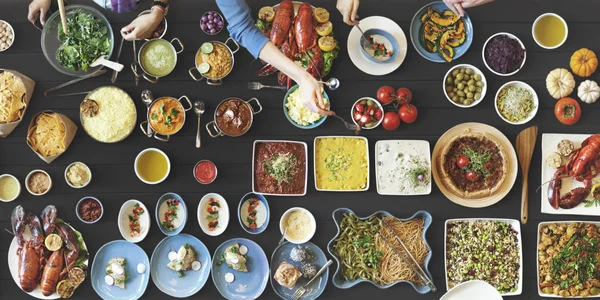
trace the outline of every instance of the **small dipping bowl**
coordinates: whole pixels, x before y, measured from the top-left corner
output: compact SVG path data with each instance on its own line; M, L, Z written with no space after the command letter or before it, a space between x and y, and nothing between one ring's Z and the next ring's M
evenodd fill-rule
M91 181L92 177L92 173L90 169L87 165L82 162L74 162L67 166L67 167L65 170L64 177L65 175L65 180L70 187L77 189L83 188L87 186ZM70 168L77 164L82 164L87 171L87 172L89 175L88 181L84 183L84 184L80 186L76 186L71 183L68 179L68 177L67 175Z
M212 183L216 179L218 172L216 165L212 161L208 160L200 160L194 167L193 173L195 180L202 184L208 184Z
M516 36L513 34L505 32L501 32L494 34L488 38L484 44L482 51L482 59L486 67L493 73L500 76L510 76L515 74L521 70L525 64L527 56L527 51L524 45L520 39ZM510 38L516 40L524 51L524 55L523 60L520 67L516 70L510 73L500 73L492 69L488 64L485 55L486 49L489 42L495 37L501 35L505 35Z
M222 15L218 12L214 11L208 11L202 15L200 22L201 30L208 35L215 35L221 32L222 30L225 26L225 20ZM213 15L213 17L218 16L223 24L219 28L215 28L215 32L213 33L210 32L210 29L201 27L203 24L207 24L209 15ZM203 18L207 18L207 20L203 22ZM213 26L216 26L216 22L215 25Z
M379 60L372 56L363 48L361 40L362 40L362 35L359 39L359 46L364 56L370 61L375 63L382 64L390 63L396 60L400 50L399 45L396 39L391 34L386 31L379 29L373 28L365 31L365 36L369 37L374 35L380 37L376 37L376 41L385 45L386 49L392 49L393 53L387 60Z
M285 239L294 244L302 244L308 242L314 235L316 231L316 221L312 213L304 208L298 207L294 207L287 210L281 217L279 225L281 234L285 231L287 224L288 219L292 213L299 211L305 213L308 217L310 222L313 227L311 231L307 236L302 239L296 240L292 238L286 232ZM289 227L288 230L289 233Z
M535 42L541 47L545 49L555 49L563 45L567 39L568 35L568 26L565 20L560 16L554 13L544 13L537 18L534 22L532 26L532 35ZM537 25L543 24L547 20L551 18L555 18L561 21L564 26L565 30L565 35L562 41L556 45L549 46L541 43L538 39L538 34L555 34L548 29L544 30L549 32L539 32L541 31L536 32Z
M383 116L385 113L385 111L381 103L377 100L373 98L367 97L363 97L359 99L353 104L353 105L351 109L351 118L354 123L355 124L359 126L363 129L367 129L368 130L376 128L381 124L383 120ZM382 115L380 119L378 121L375 117L375 115L371 116L373 120L377 121L374 125L370 127L366 127L365 125L370 123L374 121L372 121L364 124L359 120L358 122L355 118L355 109L357 105L358 104L363 101L369 101L369 100L373 102L375 107L374 110L374 114L376 110L376 109L380 109L382 111ZM361 115L363 115L368 108L367 109L368 106L364 104L360 104L363 105L365 110Z
M13 27L7 22L3 20L0 20L0 32L3 32L3 34L0 34L0 38L4 37L8 38L4 41L0 41L0 52L3 52L7 50L14 44L15 38L15 32ZM9 33L11 37L9 41L8 39ZM5 44L5 47L2 47L3 44Z
M89 196L86 196L78 201L78 202L75 209L76 209L76 214L80 221L86 224L93 224L97 222L102 218L104 209L102 204L97 198ZM85 202L88 200L96 201L99 204L100 208L100 214L98 218L92 221L87 221L81 216L80 212L80 208L83 204Z
M49 192L52 187L52 179L49 174L45 171L40 169L35 169L30 172L27 176L25 180L25 184L27 191L31 194L35 196L40 196L44 195ZM47 189L44 192L40 193L35 193L30 189L29 184L28 184L31 177L38 172L45 174L49 179L49 185Z
M139 153L135 159L134 164L134 170L137 177L143 182L147 184L157 184L163 182L168 176L170 172L171 166L170 160L169 159L167 155L162 151L156 148L147 148ZM166 159L167 163L167 170L165 174L162 178L155 181L149 181L145 178L143 178L140 174L138 165L146 152L147 153L150 152L155 152L159 153Z
M0 201L3 202L10 202L18 198L21 192L22 188L20 183L16 177L10 174L3 174L1 175L0 176L0 182L2 182L5 180L14 180L14 183L15 181L17 187L17 191L13 197L9 199L5 199L0 197ZM0 186L0 188L3 188L3 186Z

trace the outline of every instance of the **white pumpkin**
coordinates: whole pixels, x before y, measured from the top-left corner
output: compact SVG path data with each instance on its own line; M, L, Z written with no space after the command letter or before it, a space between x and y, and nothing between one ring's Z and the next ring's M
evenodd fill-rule
M579 85L578 90L578 97L584 102L590 104L596 102L600 96L600 88L596 82L591 80L585 80Z
M549 73L546 79L546 86L548 91L552 97L556 99L560 99L569 96L575 88L575 81L573 76L567 69L561 68L557 68Z

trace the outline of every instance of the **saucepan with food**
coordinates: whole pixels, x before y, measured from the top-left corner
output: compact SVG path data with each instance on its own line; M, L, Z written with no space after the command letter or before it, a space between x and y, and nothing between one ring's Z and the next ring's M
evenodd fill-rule
M140 127L145 135L152 136L158 140L165 142L169 141L171 135L176 134L183 127L186 118L185 113L193 108L191 101L187 96L184 95L179 98L167 97L161 97L155 100L151 103L147 113L147 120L142 122ZM187 108L184 107L183 100L188 104ZM150 126L150 132L146 129L148 123Z
M238 137L246 133L250 128L253 122L253 115L260 113L263 109L262 106L257 98L253 98L246 101L242 99L233 97L223 100L217 107L214 116L214 120L207 123L206 128L210 136L214 138L221 136ZM257 109L254 108L250 103L255 102Z
M174 38L170 41L159 38L155 38L147 41L143 44L138 53L138 61L141 68L142 68L143 74L138 74L137 70L137 66L134 62L131 67L136 76L141 77L152 83L157 83L160 78L169 75L174 69L177 63L177 55L183 52L184 48L183 44L178 38ZM180 49L176 50L175 45L174 47L176 41Z
M208 85L222 85L222 79L229 75L234 65L234 55L240 48L239 44L229 37L225 42L215 41L207 42L203 43L196 53L195 60L195 67L189 69L189 73L193 80L198 81L205 79ZM235 47L235 51L227 45L231 41ZM195 73L199 73L200 77L198 77Z

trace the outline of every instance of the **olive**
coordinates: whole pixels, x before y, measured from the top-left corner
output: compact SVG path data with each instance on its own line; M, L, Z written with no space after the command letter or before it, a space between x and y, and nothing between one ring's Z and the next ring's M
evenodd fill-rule
M367 100L367 106L373 106L374 104L372 100Z
M473 71L472 69L466 69L465 73L470 75L474 72Z
M376 120L371 122L370 122L364 125L364 127L369 128L373 127L379 122Z
M481 87L477 87L476 90L477 93L481 93L482 91Z
M464 80L468 80L472 77L470 75L466 74L465 74L463 78Z
M450 92L449 95L451 98L455 96L456 94L454 92Z
M364 106L365 105L367 105L367 100L363 100L359 102L360 104Z
M455 79L453 83L455 84L453 85L458 85L461 81L462 80Z
M485 86L483 85L485 84L481 81L477 81L476 84L476 86L481 87Z
M453 88L451 86L447 86L445 90L446 90L447 93L453 92L452 91Z
M460 71L460 73L465 73L465 69L463 68L461 68Z
M463 83L459 83L457 86L457 87L459 90L463 90L464 88L464 84Z
M480 100L481 96L481 94L479 93L475 93L474 98L476 101Z
M464 92L461 90L460 89L457 93L458 96L460 97L464 97L466 96L465 92Z
M474 85L469 86L468 88L470 92L474 92L476 89Z
M463 80L463 79L465 76L466 75L461 73L457 75L456 78L455 83L456 81L457 80Z
M481 75L477 74L476 75L475 73L474 78L476 81L481 81Z
M457 102L458 102L459 98L459 97L455 95L451 97L452 101Z
M463 100L462 103L464 105L469 105L472 103L468 100Z
M458 73L459 75L459 69L455 69L451 74L453 75L451 76L457 76Z
M447 83L451 84L453 81L452 75L451 77L450 75L447 79Z
M468 92L467 94L467 98L469 99L473 99L474 95L472 92Z
M465 94L469 92L468 87L465 87L463 91Z
M590 290L590 294L593 295L598 295L600 293L600 289L596 287L592 287Z

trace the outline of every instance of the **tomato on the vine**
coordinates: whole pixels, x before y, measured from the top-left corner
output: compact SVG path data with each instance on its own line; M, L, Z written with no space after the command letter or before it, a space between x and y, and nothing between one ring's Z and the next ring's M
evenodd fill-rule
M396 94L398 104L407 104L411 102L412 100L412 92L407 88L400 88L396 91L395 95Z
M383 117L382 126L387 130L394 130L398 128L401 122L400 118L398 114L394 112L386 112Z
M388 86L383 86L378 89L377 94L377 98L381 103L385 105L390 103L396 99L396 95L394 90L392 87Z
M410 104L406 104L401 106L398 112L399 115L401 120L406 123L410 123L414 122L417 118L418 114L417 108L414 105Z
M580 119L581 115L581 109L579 103L575 99L571 98L562 98L556 103L554 111L556 118L562 123L566 125L571 125L576 123Z
M469 171L469 172L466 173L466 178L471 181L473 181L477 179L478 177L479 176L475 173Z
M470 159L466 156L462 155L464 156L460 156L457 161L457 166L460 168L462 168L469 165L470 161Z

